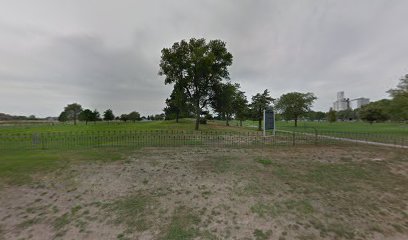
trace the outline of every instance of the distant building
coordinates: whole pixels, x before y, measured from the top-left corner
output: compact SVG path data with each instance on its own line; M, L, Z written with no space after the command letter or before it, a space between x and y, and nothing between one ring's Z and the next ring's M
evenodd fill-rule
M370 99L361 97L362 98L353 99L353 101L356 101L356 108L359 108L370 103Z
M370 100L371 99L362 97L350 100L349 98L345 98L344 90L339 92L337 92L337 99L333 104L333 110L337 111L341 111L349 109L351 109L351 107L350 103L355 101L355 105L353 102L353 106L355 106L355 109L359 108L370 103Z
M333 109L336 111L341 111L346 110L350 108L350 101L344 97L344 91L339 91L341 92L337 92L337 99L333 104Z

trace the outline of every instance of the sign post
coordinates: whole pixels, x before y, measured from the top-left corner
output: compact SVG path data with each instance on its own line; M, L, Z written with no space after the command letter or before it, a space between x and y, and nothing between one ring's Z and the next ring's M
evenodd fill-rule
M276 130L275 121L275 114L273 109L272 108L268 108L264 110L263 115L263 136L266 136L266 130L273 130L273 135L275 135L275 128Z

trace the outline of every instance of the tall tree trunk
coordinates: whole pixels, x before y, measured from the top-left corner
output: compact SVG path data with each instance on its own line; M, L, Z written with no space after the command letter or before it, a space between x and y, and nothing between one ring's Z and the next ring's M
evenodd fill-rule
M299 118L295 117L295 127L297 127L297 123L298 119Z
M229 123L229 116L230 115L226 114L226 126L230 126Z
M240 120L240 125L242 128L242 120Z
M176 116L176 123L179 123L179 111L177 111Z

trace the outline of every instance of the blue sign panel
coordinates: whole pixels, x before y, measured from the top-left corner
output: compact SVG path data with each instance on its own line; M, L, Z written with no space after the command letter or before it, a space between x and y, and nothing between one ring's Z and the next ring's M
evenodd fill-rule
M274 111L270 109L266 109L264 112L264 126L265 130L275 129L275 120Z

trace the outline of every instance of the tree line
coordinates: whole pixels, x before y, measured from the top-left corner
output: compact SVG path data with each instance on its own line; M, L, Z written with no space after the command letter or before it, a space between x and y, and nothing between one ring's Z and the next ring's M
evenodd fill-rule
M401 78L399 83L396 88L387 91L390 95L391 99L382 99L365 105L358 109L351 110L351 109L335 112L332 108L328 114L328 121L333 122L339 120L362 120L370 123L387 121L404 122L408 122L408 73L405 76Z
M166 106L164 109L166 119L177 119L187 117L195 117L196 121L195 128L198 131L200 122L202 123L210 117L209 108L218 115L217 117L226 121L227 127L232 118L239 120L241 127L244 120L251 119L258 121L258 130L262 129L263 110L270 106L275 101L276 110L280 112L285 119L294 119L296 127L298 119L310 111L311 106L316 98L313 93L303 93L293 92L282 95L278 100L271 97L267 88L265 90L252 96L250 104L238 83L231 83L228 68L232 65L233 57L226 47L226 43L220 40L212 40L208 42L204 39L197 39L193 38L188 41L184 40L174 43L171 48L163 48L160 64L159 75L165 76L164 84L173 84L173 89L169 98L166 99Z
M155 116L141 117L140 113L136 111L133 111L127 114L122 114L119 116L115 116L112 110L108 109L102 113L102 117L98 110L83 109L81 105L77 103L71 103L73 104L68 104L60 114L58 118L59 122L73 121L76 126L77 121L84 121L87 125L88 122L107 121L120 120L125 122L130 121L136 122L145 119L154 120L155 117L159 119L160 114Z
M248 100L245 94L241 89L240 84L232 82L229 75L229 68L232 64L233 57L226 47L226 43L220 40L191 39L174 43L170 48L162 48L161 55L159 75L164 76L164 83L173 85L173 89L170 95L165 101L164 113L143 117L136 111L115 117L111 109L106 110L101 117L97 110L83 109L81 105L74 103L66 106L58 119L62 121L72 120L76 124L77 120L88 122L120 120L125 121L136 121L144 119L155 120L168 120L175 119L177 123L180 118L195 118L195 129L199 130L199 125L205 123L207 119L223 119L228 127L232 119L238 120L241 126L243 121L250 119L258 122L258 129L262 130L263 111L273 103L278 119L293 120L296 127L300 119L316 120L320 121L326 119L331 122L339 120L359 119L370 122L390 120L407 121L408 117L408 74L403 78L397 88L388 91L392 99L385 99L371 103L357 110L348 110L336 112L331 109L328 113L320 112L315 112L310 109L317 98L313 93L290 92L282 95L278 98L273 98L268 89L254 95Z

